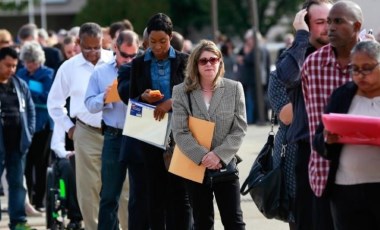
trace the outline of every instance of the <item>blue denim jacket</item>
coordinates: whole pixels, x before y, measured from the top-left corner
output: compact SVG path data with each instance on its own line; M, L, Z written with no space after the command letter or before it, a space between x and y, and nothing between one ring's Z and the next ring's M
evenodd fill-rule
M12 78L17 94L19 102L20 108L19 107L20 114L21 124L21 128L20 153L25 154L30 146L35 128L36 117L34 104L31 95L30 91L27 86L26 82L15 76L12 77ZM5 147L2 136L4 136L3 131L2 125L0 122L0 157L3 158L5 154Z
M286 87L289 98L293 106L293 121L287 132L287 139L288 143L294 143L298 141L304 141L309 142L309 135L307 115L304 100L301 83L301 72L302 66L307 56L316 50L309 42L309 32L300 29L296 34L295 39L291 47L282 53L276 64L276 71L272 77L277 77Z

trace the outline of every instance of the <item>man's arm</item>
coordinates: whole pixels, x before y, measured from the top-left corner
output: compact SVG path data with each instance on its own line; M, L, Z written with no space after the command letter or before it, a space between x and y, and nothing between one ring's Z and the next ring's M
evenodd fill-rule
M69 83L67 78L68 76L64 74L64 70L62 67L66 67L65 62L59 69L48 96L47 105L49 114L55 123L59 123L65 130L67 133L71 128L75 126L68 116L66 108L65 109L66 100L69 96L70 91L69 90Z
M131 63L127 63L129 64L122 65L119 70L118 73L118 92L121 99L124 103L125 104L127 105L129 100L130 75L131 67Z
M307 49L309 46L309 29L304 19L306 14L306 10L302 10L297 13L293 23L296 33L295 39L291 47L283 52L280 56L276 64L277 77L280 79L287 88L292 88L300 84L300 71L304 61Z
M95 70L91 76L88 84L85 96L85 100L84 102L87 109L90 113L97 113L102 111L104 107L105 99L105 92L101 92L98 81L99 77L102 77L99 75L99 71Z

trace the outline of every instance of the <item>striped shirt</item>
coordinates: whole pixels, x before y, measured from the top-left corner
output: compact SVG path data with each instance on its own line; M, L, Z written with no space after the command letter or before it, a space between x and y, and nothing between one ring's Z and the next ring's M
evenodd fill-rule
M309 56L304 63L301 74L302 82L302 87L308 119L310 136L310 143L313 143L314 136L324 110L330 96L334 89L351 80L350 72L347 66L343 68L338 64L333 48L330 44L321 48ZM309 162L309 180L312 189L317 196L322 196L326 186L330 167L330 162L319 156L317 152L312 149L312 150Z

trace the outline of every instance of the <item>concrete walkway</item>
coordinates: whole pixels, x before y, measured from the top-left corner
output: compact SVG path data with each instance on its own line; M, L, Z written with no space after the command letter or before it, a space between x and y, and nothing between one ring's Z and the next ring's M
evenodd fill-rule
M240 178L242 184L249 172L252 164L258 153L261 149L265 142L270 128L269 126L260 126L250 125L242 146L238 153L243 158L243 162L239 164ZM258 211L250 196L248 195L242 197L242 207L247 230L285 230L289 229L287 223L275 220L268 220ZM28 223L34 227L40 230L46 229L45 224L45 216L41 217L28 217ZM220 216L215 206L216 213L215 217L216 221L215 226L215 230L224 230L223 226L220 220ZM0 224L0 229L8 229L7 226L9 220L7 214L3 212L3 218ZM7 206L7 201L6 197L1 197L2 208Z

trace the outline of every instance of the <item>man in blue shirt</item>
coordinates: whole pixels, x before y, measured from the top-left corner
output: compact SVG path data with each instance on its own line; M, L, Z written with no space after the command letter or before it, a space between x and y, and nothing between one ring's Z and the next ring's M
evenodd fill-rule
M102 126L104 134L104 141L102 153L102 166L101 173L102 185L100 197L101 197L100 204L98 229L104 229L108 230L119 229L119 222L117 217L117 213L121 192L123 191L122 197L128 197L123 193L127 192L127 185L123 186L126 176L126 165L119 163L119 156L122 138L122 130L124 125L127 108L122 101L107 103L106 101L107 97L110 93L113 83L117 79L119 66L131 62L134 57L138 54L139 49L138 36L135 32L128 30L121 31L114 45L115 56L113 60L98 67L92 75L89 82L85 98L85 104L90 113L94 113L103 112L102 117ZM128 202L124 198L121 202ZM120 217L126 220L127 216Z

